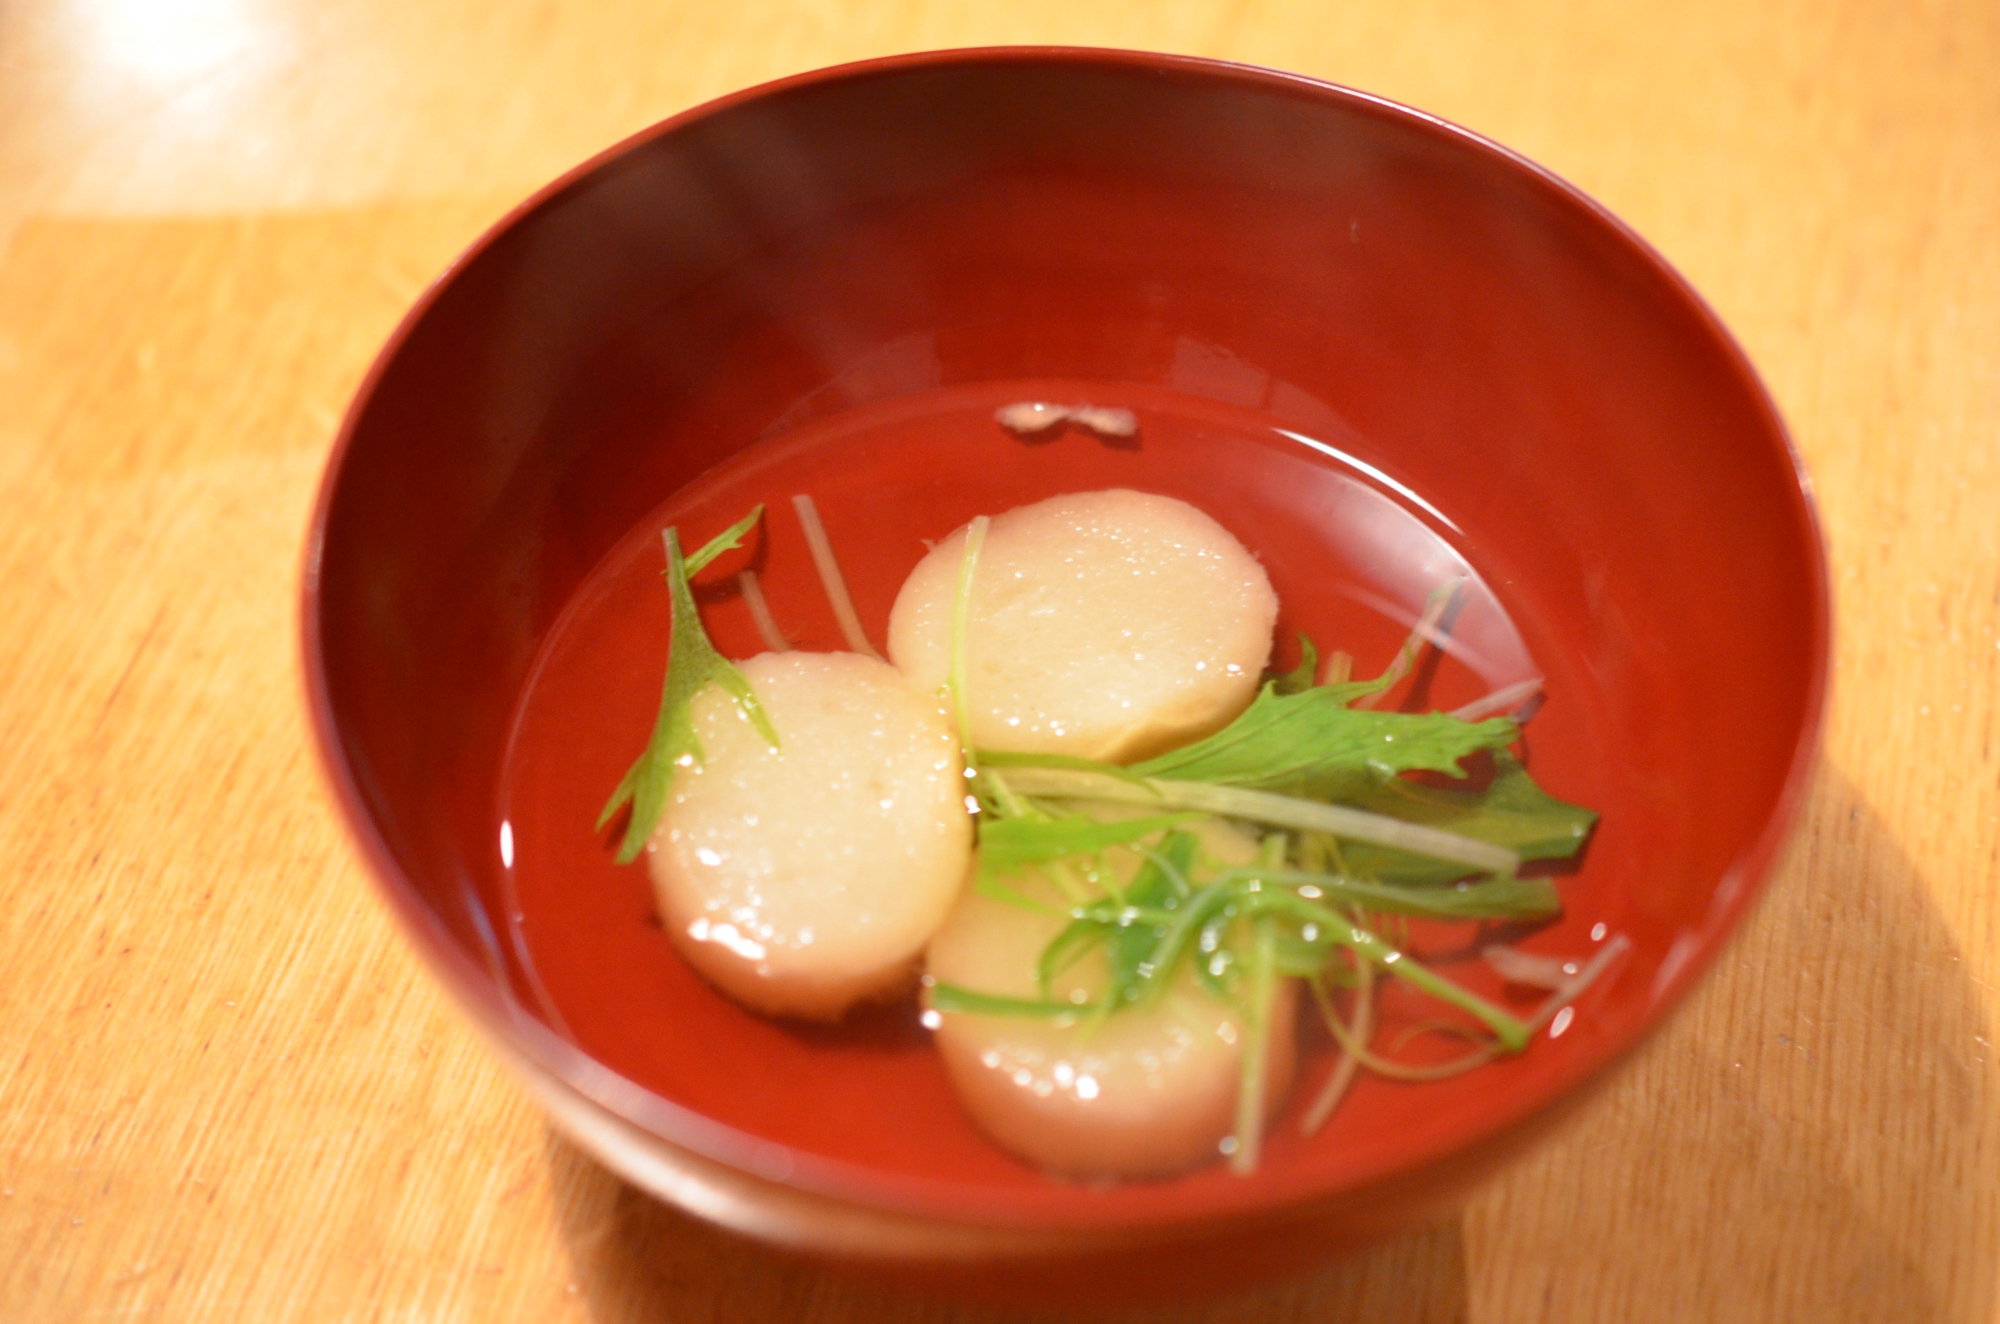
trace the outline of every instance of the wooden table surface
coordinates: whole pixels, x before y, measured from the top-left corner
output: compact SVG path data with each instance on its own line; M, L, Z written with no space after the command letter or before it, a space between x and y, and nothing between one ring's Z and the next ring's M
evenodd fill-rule
M1688 1008L1578 1120L1444 1224L1298 1281L1144 1317L1180 1321L2000 1321L2000 1085L1991 1044L2000 995L2000 7L1991 0L1342 0L589 0L7 0L0 4L0 1117L0 1320L970 1321L990 1314L876 1292L795 1265L654 1206L555 1138L395 933L331 810L303 724L294 625L303 526L340 411L394 320L452 255L529 189L634 129L717 94L793 71L892 51L1020 41L1163 48L1285 67L1387 94L1488 133L1579 183L1650 238L1714 304L1766 377L1811 467L1830 542L1840 612L1832 724L1804 828L1760 911Z

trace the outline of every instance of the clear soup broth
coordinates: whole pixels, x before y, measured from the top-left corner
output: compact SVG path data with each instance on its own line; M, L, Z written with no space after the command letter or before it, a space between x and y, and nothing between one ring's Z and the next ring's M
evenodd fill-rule
M1394 698L1403 709L1447 711L1543 673L1504 601L1457 539L1447 513L1323 441L1281 429L1258 412L1143 385L1018 380L950 388L855 409L763 441L685 487L638 524L588 576L549 632L519 700L498 789L495 830L503 861L502 934L521 1004L607 1066L659 1095L777 1144L916 1175L945 1163L1003 1186L1048 1180L982 1140L961 1115L911 998L820 1028L767 1020L708 994L662 932L645 866L613 863L618 823L593 831L600 807L649 736L660 698L670 624L660 529L677 525L690 551L762 502L766 521L746 546L699 577L695 588L710 635L723 655L742 659L765 649L732 571L754 567L778 625L797 649L844 648L789 499L802 492L816 501L868 634L879 649L897 589L931 544L972 519L1062 493L1123 486L1179 498L1211 514L1261 559L1282 602L1273 667L1293 665L1302 632L1325 654L1346 651L1359 678L1385 669L1439 583L1463 578L1443 650L1432 649ZM1303 1140L1295 1120L1334 1057L1328 1034L1302 1006L1300 1078L1265 1147L1267 1165L1301 1144L1337 1145L1390 1121L1425 1087L1364 1076L1323 1133ZM995 409L1024 399L1120 406L1137 414L1134 438L1103 438L1073 424L1024 438L996 424ZM1529 763L1553 794L1589 804L1590 790L1562 772L1589 761L1595 722L1553 677L1549 707L1532 728L1564 727L1562 768ZM1412 947L1468 986L1517 1008L1540 995L1502 987L1480 961L1464 959L1470 926L1417 926ZM1616 925L1583 878L1567 878L1555 949L1582 951ZM1385 1043L1437 1011L1387 980L1380 1017ZM1465 1045L1420 1035L1400 1055L1452 1057ZM858 1056L878 1086L863 1096L846 1087ZM780 1039L789 1069L776 1079L767 1066ZM881 1151L856 1155L861 1136Z

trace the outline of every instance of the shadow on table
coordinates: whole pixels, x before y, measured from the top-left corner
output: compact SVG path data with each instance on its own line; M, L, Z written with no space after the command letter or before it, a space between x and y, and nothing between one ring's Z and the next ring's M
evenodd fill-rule
M551 1130L545 1141L578 1289L585 1295L592 1319L605 1324L642 1324L702 1320L815 1324L1021 1324L1070 1318L1061 1314L977 1307L907 1295L846 1278L701 1223L627 1185ZM1295 1280L1195 1305L1085 1316L1105 1324L1292 1324L1453 1324L1466 1318L1464 1255L1456 1222L1394 1240Z
M2000 1086L1980 992L1918 868L1845 772L1824 765L1810 798L1805 829L1760 907L1689 1007L1557 1140L1519 1165L1467 1216L1476 1315L1507 1319L1845 1324L1988 1324L1994 1318L2000 1241Z

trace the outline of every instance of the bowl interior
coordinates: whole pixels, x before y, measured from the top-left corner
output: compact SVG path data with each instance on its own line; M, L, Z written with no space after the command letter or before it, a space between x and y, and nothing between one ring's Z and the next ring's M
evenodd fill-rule
M385 352L350 416L322 506L308 616L309 665L334 775L392 896L455 989L528 1056L672 1140L736 1162L778 1144L794 1181L865 1201L967 1219L1095 1224L1186 1219L1350 1189L1443 1157L1538 1111L1634 1044L1712 954L1762 876L1792 812L1823 694L1828 629L1818 539L1780 424L1743 359L1683 283L1619 225L1536 169L1459 131L1376 100L1281 75L1153 56L1012 51L912 58L794 80L674 120L578 170L498 227L426 298ZM1555 1041L1456 1081L1369 1089L1318 1142L1283 1141L1254 1180L1212 1171L1106 1191L1054 1184L983 1145L956 1111L922 1039L901 1022L813 1034L750 1019L680 969L630 913L601 960L574 942L523 961L507 764L520 702L556 626L657 521L763 493L759 465L801 437L815 442L804 469L829 511L867 509L841 550L875 630L920 545L1000 499L1116 482L1242 503L1237 532L1306 596L1311 558L1282 530L1386 506L1454 551L1505 609L1552 699L1529 733L1537 778L1604 816L1550 944L1581 951L1600 922L1638 944L1630 964ZM1187 462L1151 482L1148 455L1069 439L973 469L947 430L928 446L906 421L991 405L996 382L1154 402L1184 421L1152 440ZM1363 482L1354 509L1300 507L1259 546L1255 502L1285 503L1287 484L1236 484L1241 456L1203 437L1254 433ZM607 677L601 714L574 700L575 769L621 769L643 739L659 675ZM564 880L620 914L644 905L644 879L603 866ZM842 431L854 417L906 420L892 462ZM740 656L756 644L725 607L717 638ZM635 983L609 973L656 957L669 965ZM551 1031L545 974L569 1018ZM566 792L593 808L610 782Z

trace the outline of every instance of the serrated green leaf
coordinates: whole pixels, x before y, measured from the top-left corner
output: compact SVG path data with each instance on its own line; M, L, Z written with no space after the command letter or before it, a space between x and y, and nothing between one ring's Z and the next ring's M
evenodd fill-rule
M701 622L689 581L690 575L739 543L762 515L762 505L684 560L675 527L663 531L667 564L664 574L671 596L672 619L667 672L655 727L646 748L618 784L596 822L600 830L628 801L633 809L616 857L621 864L635 860L657 825L677 767L701 764L704 756L692 725L691 705L695 697L712 685L722 688L774 749L779 739L742 672L716 651Z
M1206 783L1267 791L1308 799L1358 804L1401 771L1420 770L1462 775L1458 761L1482 750L1499 750L1517 738L1518 726L1506 717L1471 723L1443 714L1410 714L1351 709L1349 702L1378 688L1375 681L1325 685L1287 696L1268 683L1249 708L1229 726L1202 741L1129 767L1128 771L1141 777Z

